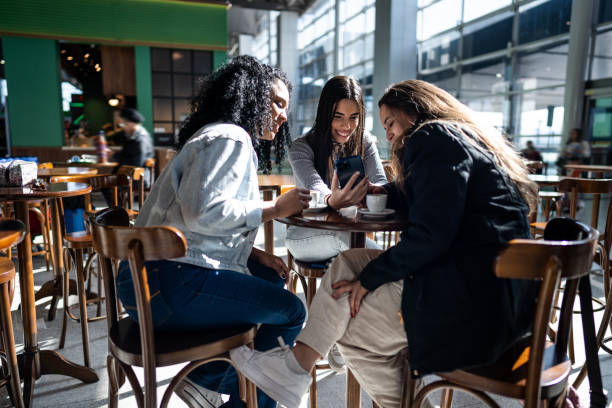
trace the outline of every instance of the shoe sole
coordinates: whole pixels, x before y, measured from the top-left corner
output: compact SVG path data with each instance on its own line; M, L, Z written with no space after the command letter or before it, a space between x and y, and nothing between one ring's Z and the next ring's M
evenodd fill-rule
M248 357L241 348L230 351L231 358L239 368L240 372L266 394L270 397L288 408L298 408L301 402L301 398L297 398L293 395L284 391L283 386L277 383L262 372L258 371L251 366L248 361Z
M190 384L186 382L182 382L181 387L177 387L174 391L177 396L190 407L195 408L199 407L204 408L215 408L218 406L211 402L210 400L200 393L198 389L194 387Z

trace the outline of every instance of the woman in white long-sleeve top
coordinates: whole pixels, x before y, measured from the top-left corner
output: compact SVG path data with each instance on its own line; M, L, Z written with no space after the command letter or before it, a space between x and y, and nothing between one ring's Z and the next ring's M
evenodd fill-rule
M298 187L302 187L319 192L328 206L336 210L361 202L366 194L368 183L383 184L387 182L385 175L373 136L364 131L365 110L362 90L357 81L345 76L337 76L332 78L325 84L319 100L316 117L312 129L302 137L293 142L289 152L289 158ZM325 231L298 227L290 227L287 233L286 246L295 258L304 261L319 261L328 259L349 248L350 237L348 232ZM359 155L363 158L365 177L358 183L355 175L344 187L339 189L333 163L337 158Z

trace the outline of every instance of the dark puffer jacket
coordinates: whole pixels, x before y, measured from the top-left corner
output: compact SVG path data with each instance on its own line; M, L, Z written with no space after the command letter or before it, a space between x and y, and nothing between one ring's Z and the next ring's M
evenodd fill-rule
M499 279L494 275L493 261L506 242L515 238L529 238L528 207L512 181L494 162L491 154L476 147L467 140L467 136L448 124L435 123L425 125L406 140L402 165L406 174L403 193L395 184L387 184L390 206L407 215L411 223L401 234L400 242L367 265L360 277L361 284L370 291L390 281L404 280L401 309L408 340L411 369L414 376L480 365L494 361L511 343L531 329L537 286L534 282Z

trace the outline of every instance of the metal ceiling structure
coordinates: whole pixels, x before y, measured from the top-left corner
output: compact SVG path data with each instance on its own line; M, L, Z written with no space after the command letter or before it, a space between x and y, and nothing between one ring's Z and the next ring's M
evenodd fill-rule
M225 1L221 0L217 1L213 0L182 0L185 1L189 1L207 3L215 3L254 9L284 11L293 11L301 14L313 4L317 0L229 0Z

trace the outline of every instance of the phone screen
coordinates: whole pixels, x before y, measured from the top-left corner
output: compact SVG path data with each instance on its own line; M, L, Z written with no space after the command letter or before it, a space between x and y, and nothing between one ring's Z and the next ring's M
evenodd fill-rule
M354 185L361 181L365 174L363 163L362 159L360 155L355 155L357 156L353 156L337 159L334 163L338 176L339 183L341 188L342 188L346 185L348 181L355 172L359 172L360 174L357 179L357 181L352 185Z

